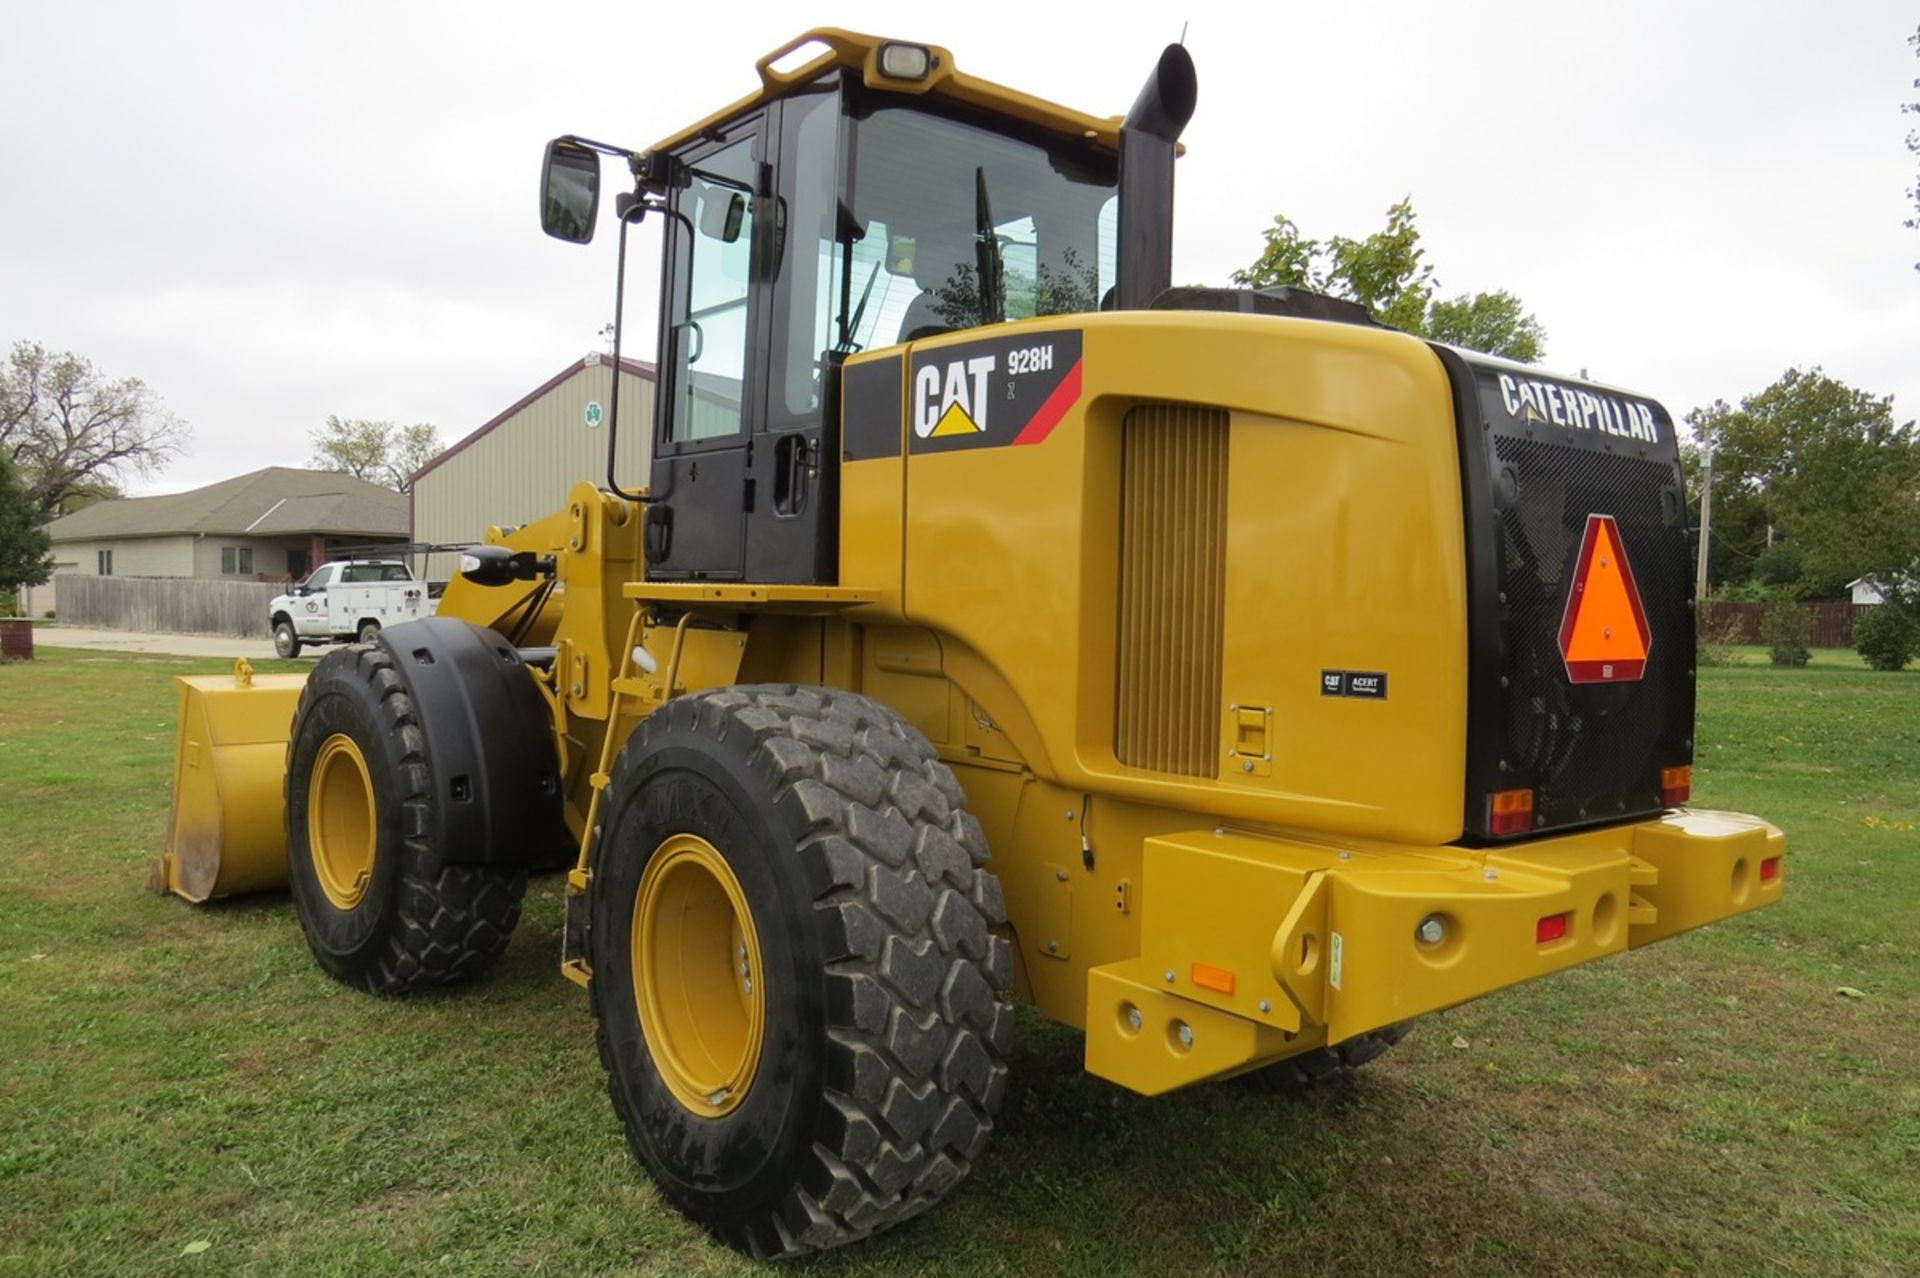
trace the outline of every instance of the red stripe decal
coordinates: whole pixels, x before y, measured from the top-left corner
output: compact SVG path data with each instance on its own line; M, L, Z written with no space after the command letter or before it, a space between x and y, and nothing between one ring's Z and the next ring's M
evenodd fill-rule
M1011 445L1028 445L1043 442L1081 395L1083 360L1077 360L1067 372L1060 383L1037 410L1034 415L1012 440Z

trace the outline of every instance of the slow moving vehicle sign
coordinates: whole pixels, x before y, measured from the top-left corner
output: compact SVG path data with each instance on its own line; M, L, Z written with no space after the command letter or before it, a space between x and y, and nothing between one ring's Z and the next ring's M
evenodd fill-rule
M1572 683L1629 682L1642 678L1652 637L1616 521L1611 515L1589 514L1557 640L1569 678Z

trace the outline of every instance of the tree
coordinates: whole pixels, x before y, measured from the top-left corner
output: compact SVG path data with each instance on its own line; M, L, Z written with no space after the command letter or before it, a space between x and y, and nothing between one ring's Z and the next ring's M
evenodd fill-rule
M1920 230L1920 178L1907 194L1914 202L1916 216L1906 220L1904 225L1910 229ZM1904 142L1911 153L1920 158L1920 129L1909 131ZM1909 114L1920 114L1920 100L1901 105L1901 112ZM1920 27L1916 27L1915 34L1906 41L1914 48L1916 56L1920 56ZM1916 77L1912 84L1915 89L1920 89L1920 77ZM1915 262L1915 269L1920 271L1920 262Z
M1708 447L1717 449L1712 456L1713 483L1708 575L1709 584L1744 583L1754 576L1759 558L1768 546L1770 523L1764 500L1766 461L1728 445L1722 436L1725 419L1737 410L1721 399L1685 415L1692 437L1681 441L1679 449L1686 490L1691 496L1691 522L1693 534L1690 562L1698 562L1699 497L1703 493Z
M19 341L0 373L0 449L17 467L40 523L59 516L103 495L117 496L128 472L148 477L157 472L188 440L188 426L164 408L156 395L139 378L106 379L87 358L68 352L52 354L37 342Z
M1714 453L1714 539L1721 539L1724 513L1734 514L1731 531L1759 520L1779 530L1800 550L1804 577L1831 583L1873 575L1900 607L1912 603L1907 577L1920 563L1920 433L1913 422L1895 424L1890 397L1875 396L1829 377L1818 368L1788 370L1774 385L1744 399L1737 410L1721 402L1689 415L1689 424Z
M1435 341L1500 355L1526 363L1537 363L1544 353L1545 332L1536 319L1524 310L1520 298L1503 290L1432 302L1427 314L1426 335Z
M1301 287L1362 303L1381 322L1412 333L1526 362L1537 362L1544 352L1545 331L1516 296L1503 290L1436 300L1432 266L1427 265L1410 198L1389 207L1386 228L1361 240L1338 236L1323 242L1305 237L1291 219L1279 214L1263 233L1263 250L1250 266L1232 273L1233 283L1252 288L1283 286Z
M425 422L400 427L391 422L329 416L325 425L312 433L313 454L309 464L315 469L349 474L405 493L412 475L441 452L444 447L434 426Z
M40 527L40 511L7 452L0 449L0 595L11 595L22 587L42 584L50 577L53 567L50 536Z

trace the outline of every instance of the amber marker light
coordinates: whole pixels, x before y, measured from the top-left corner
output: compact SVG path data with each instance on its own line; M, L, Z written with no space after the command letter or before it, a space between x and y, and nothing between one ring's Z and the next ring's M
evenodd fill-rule
M1691 781L1691 766L1686 766L1662 768L1660 775L1660 795L1662 806L1673 807L1686 803L1690 799Z
M1527 832L1532 824L1534 796L1530 788L1493 792L1490 797L1490 830L1493 835L1507 835Z
M1191 978L1194 985L1198 987L1229 995L1234 992L1236 985L1235 975L1232 971L1205 963L1195 962L1191 965Z

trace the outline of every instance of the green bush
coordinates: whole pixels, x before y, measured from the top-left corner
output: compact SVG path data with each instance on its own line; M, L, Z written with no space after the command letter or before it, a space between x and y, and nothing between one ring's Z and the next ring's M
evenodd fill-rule
M1696 610L1696 665L1719 666L1732 664L1735 658L1735 649L1740 637L1740 624L1736 617L1728 615L1715 620L1703 610Z
M1780 590L1757 579L1739 583L1725 583L1714 591L1713 598L1720 601L1749 603L1758 602L1772 602L1780 597Z
M1754 580L1766 586L1783 586L1798 581L1802 575L1802 554L1797 545L1787 542L1776 542L1765 548L1756 558L1754 564Z
M1882 604L1872 608L1856 621L1853 632L1856 649L1873 670L1896 671L1903 669L1920 649L1920 627L1895 604Z
M1808 664L1813 627L1813 616L1811 610L1792 604L1779 604L1769 609L1762 619L1761 632L1763 641L1768 645L1771 664L1777 667L1803 667Z

